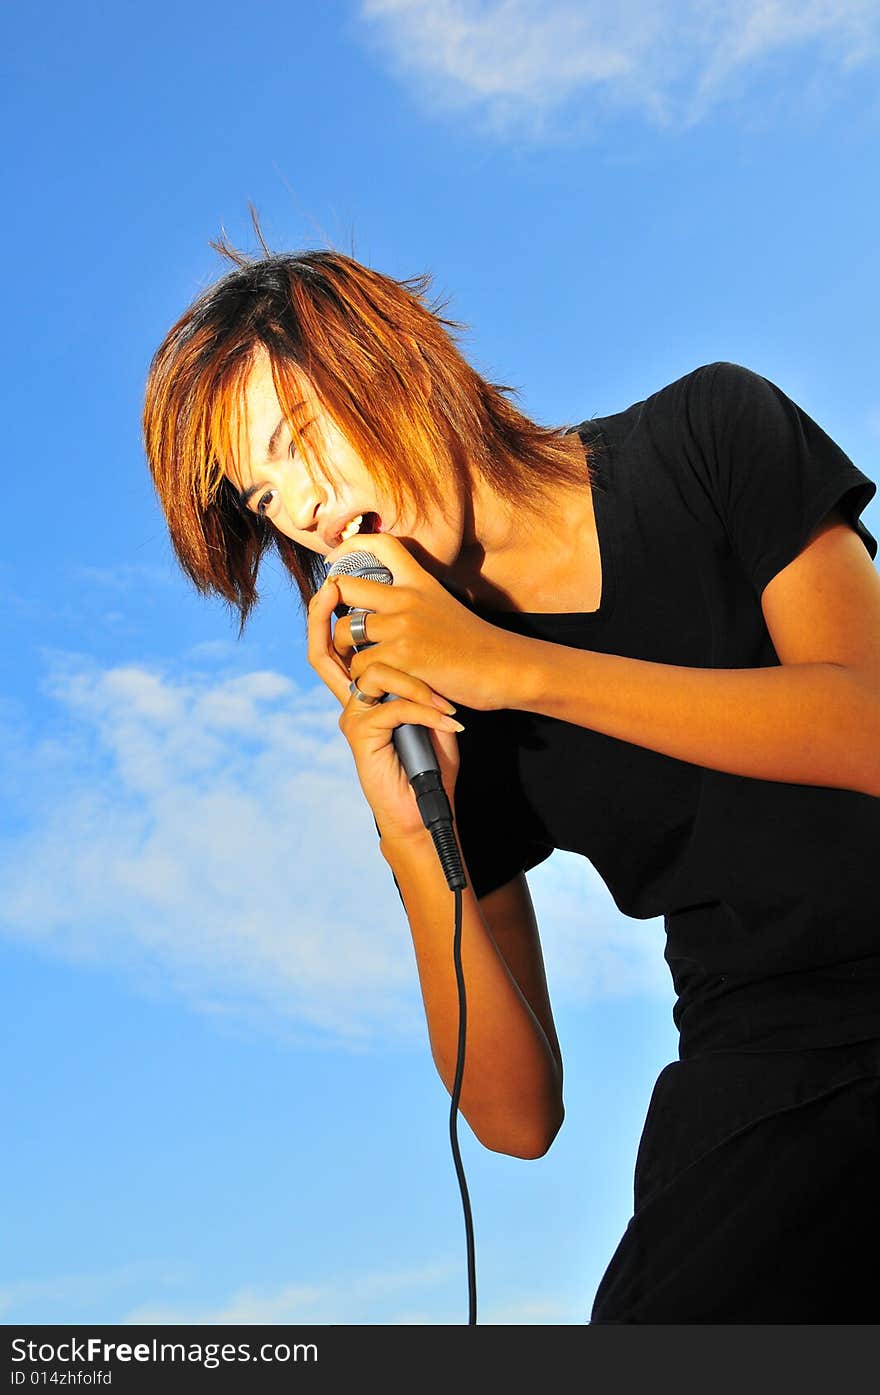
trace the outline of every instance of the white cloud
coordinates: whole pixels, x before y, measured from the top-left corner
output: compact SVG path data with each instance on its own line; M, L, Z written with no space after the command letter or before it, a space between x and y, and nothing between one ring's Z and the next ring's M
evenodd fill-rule
M67 574L71 581L89 583L119 591L126 591L136 587L141 590L146 586L167 586L173 584L176 579L170 565L166 568L149 564L120 561L111 566L102 567L84 564L68 565Z
M612 7L597 0L379 0L361 0L361 31L393 68L432 109L467 109L481 113L494 131L541 138L549 134L556 115L554 138L572 134L604 111L640 110L657 124L686 126L700 120L714 105L737 94L737 83L760 76L763 64L782 53L811 46L827 81L836 69L844 74L880 54L880 16L876 0L675 0L618 0Z
M151 1300L135 1303L115 1321L125 1325L173 1326L292 1325L309 1324L458 1325L462 1324L461 1259L457 1257L402 1270L377 1270L359 1274L339 1274L320 1282L292 1281L274 1287L244 1284L219 1303ZM131 1263L102 1273L79 1273L17 1281L0 1286L0 1312L7 1323L16 1322L15 1310L40 1304L45 1312L55 1307L117 1309L126 1286L180 1289L192 1280L185 1271L156 1273L150 1266ZM492 1325L570 1324L584 1321L579 1298L563 1295L556 1298L510 1300L481 1310L480 1321Z
M590 863L574 853L559 850L527 874L540 930L552 1003L560 987L566 998L584 1001L599 997L622 997L638 993L671 994L669 971L663 956L665 934L662 919L634 920L618 912L604 883Z
M177 993L203 1014L262 1022L273 1030L357 1048L379 1032L425 1042L423 1012L409 928L357 778L350 749L338 729L338 705L323 686L304 691L281 673L262 671L229 676L194 669L176 676L136 664L101 670L79 656L56 656L46 689L57 705L59 724L33 737L13 728L10 715L1 732L8 790L14 791L19 823L0 848L4 894L0 922L6 934L71 962L119 970L150 994ZM554 1000L668 990L659 924L623 918L586 860L559 851L530 875Z
M388 1323L396 1325L409 1319L388 1313L402 1302L410 1304L415 1293L446 1285L460 1276L460 1263L449 1261L396 1272L379 1270L361 1275L341 1275L325 1282L292 1282L273 1289L245 1284L221 1304L210 1306L152 1303L137 1305L120 1320L125 1324L144 1325L286 1325L293 1324ZM425 1319L430 1322L444 1322L443 1318L433 1316Z
M92 1304L105 1306L116 1299L124 1286L148 1283L155 1285L179 1282L175 1275L157 1274L149 1265L131 1262L99 1274L75 1273L44 1278L17 1280L0 1284L0 1315L7 1321L14 1321L15 1309L28 1305L42 1304L44 1312L53 1306L78 1307Z
M121 1320L127 1325L282 1325L360 1323L391 1325L459 1325L464 1321L460 1297L453 1311L449 1311L447 1293L451 1285L460 1285L461 1261L450 1261L401 1271L378 1271L362 1275L343 1275L322 1283L289 1283L274 1290L245 1285L222 1304L208 1308L150 1303L136 1306ZM566 1324L585 1321L579 1311L573 1315L571 1300L524 1299L485 1309L480 1318L484 1325L521 1325Z

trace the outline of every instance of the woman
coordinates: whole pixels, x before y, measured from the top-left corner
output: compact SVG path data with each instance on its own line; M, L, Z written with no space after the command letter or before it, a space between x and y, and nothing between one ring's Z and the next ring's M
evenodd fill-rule
M880 949L872 867L880 838L880 584L872 562L878 544L858 518L876 487L774 383L731 362L706 364L627 409L565 430L536 426L463 360L441 315L423 301L427 279L399 283L332 251L249 260L219 243L238 268L209 289L170 331L151 365L144 416L146 451L179 562L200 592L220 594L247 621L261 555L274 547L295 581L308 614L308 660L342 706L340 721L410 923L435 1066L451 1092L456 1060L458 1005L451 947L452 897L391 741L394 726L412 721L431 728L465 863L462 951L468 1003L467 1055L459 1107L485 1147L527 1159L544 1155L563 1122L562 1063L525 873L559 846L588 855L626 915L664 918L681 1052L656 1083L636 1162L634 1215L599 1287L593 1322L859 1322L879 1319L877 1166L880 1161ZM345 576L321 586L326 564L366 544L394 575L394 586ZM365 631L353 635L349 607L366 610Z

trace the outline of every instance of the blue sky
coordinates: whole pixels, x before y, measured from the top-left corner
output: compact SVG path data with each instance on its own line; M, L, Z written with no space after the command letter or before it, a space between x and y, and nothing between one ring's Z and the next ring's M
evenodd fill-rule
M207 245L221 230L251 251L250 200L274 250L334 246L397 278L430 271L474 365L543 423L567 424L620 410L706 361L731 359L777 382L879 483L880 426L876 347L880 12L875 4L813 0L623 0L613 11L591 0L372 0L309 4L158 3L149 7L87 3L7 10L1 52L7 209L2 225L8 333L1 347L6 442L0 836L4 1147L0 1322L461 1323L467 1319L466 1235L448 1136L448 1097L431 1064L409 932L328 693L307 665L298 602L276 565L262 577L263 600L240 643L225 608L195 595L176 568L142 454L139 420L147 363L169 325L227 267ZM566 1123L546 1158L528 1162L486 1152L462 1119L458 1128L474 1219L481 1323L580 1324L629 1215L636 1144L655 1075L677 1053L661 922L624 919L587 860L558 852L530 875L566 1072ZM863 516L877 534L878 501Z

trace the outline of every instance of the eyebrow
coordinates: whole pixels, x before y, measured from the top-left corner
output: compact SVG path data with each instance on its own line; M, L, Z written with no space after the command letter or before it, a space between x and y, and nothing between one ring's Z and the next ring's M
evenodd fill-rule
M276 450L281 433L288 420L286 416L282 415L267 444L266 455L268 459L272 458ZM261 482L251 486L245 491L239 493L239 503L246 509L250 500L262 487ZM298 411L307 405L305 402L298 402L290 409L294 412Z
M286 416L283 416L269 438L269 443L266 447L266 455L270 460L275 454L275 450L278 445L278 439L285 428L290 418ZM301 412L305 406L309 406L307 402L294 402L290 410L290 416L297 412Z
M247 490L239 494L239 501L241 506L246 509L251 498L262 489L263 485L259 483L249 487Z
M282 430L286 423L286 418L283 414L268 442L266 450L267 458L271 458L274 454ZM303 404L296 404L300 406Z

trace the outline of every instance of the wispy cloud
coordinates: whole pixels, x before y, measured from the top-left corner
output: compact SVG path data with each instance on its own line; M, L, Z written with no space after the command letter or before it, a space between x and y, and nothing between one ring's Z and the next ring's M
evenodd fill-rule
M349 1322L398 1324L410 1321L401 1308L410 1309L415 1295L420 1293L426 1295L428 1311L436 1311L436 1290L460 1279L460 1262L448 1261L401 1271L378 1270L360 1275L340 1275L324 1282L291 1282L275 1288L244 1284L222 1303L210 1306L152 1303L137 1305L120 1320L126 1324L147 1325L220 1325L333 1324ZM425 1319L429 1322L454 1321L435 1316Z
M81 1314L77 1321L90 1321L89 1309L114 1314L109 1320L126 1325L186 1326L279 1325L356 1323L399 1325L461 1324L462 1320L461 1259L457 1256L405 1269L378 1269L361 1273L340 1273L322 1281L294 1280L276 1285L242 1284L220 1302L206 1304L179 1299L150 1299L121 1307L126 1288L135 1287L161 1292L197 1285L196 1276L183 1269L172 1272L141 1264L130 1264L103 1272L80 1272L12 1282L0 1286L0 1313L7 1323L34 1320L16 1316L39 1309L50 1316L56 1309ZM484 1308L480 1320L491 1325L569 1324L584 1321L576 1297L561 1295L557 1297L512 1299Z
M205 665L174 675L137 664L101 670L79 656L56 655L46 688L60 715L54 728L28 734L9 712L0 735L6 786L15 799L16 819L0 848L0 874L5 888L0 923L6 935L38 944L70 962L120 969L151 993L177 992L202 1014L270 1023L272 1030L357 1048L379 1033L424 1040L423 1013L409 928L356 775L350 749L337 728L339 708L323 686L305 690L273 670L223 675ZM624 919L585 860L560 852L531 874L553 994L581 998L667 989L657 924Z
M568 1000L587 1001L596 998L622 997L640 993L670 994L669 972L663 957L664 933L662 919L634 920L619 913L598 873L583 857L558 849L550 857L527 874L541 934L551 998L555 999L560 989Z
M702 119L714 106L739 94L744 81L760 78L769 61L788 51L809 50L828 81L880 56L880 14L874 0L688 0L619 0L613 7L596 0L378 0L360 0L361 30L380 55L432 110L466 110L480 114L492 131L536 138L570 138L610 112L640 111L655 124L683 128Z
M71 564L66 569L68 577L72 583L82 582L116 591L129 591L136 588L140 591L145 587L165 587L176 584L177 579L170 564L165 568L151 564L120 561L111 566L101 566L82 564Z
M2 919L8 933L38 941L72 961L125 968L152 988L173 986L204 1012L223 1015L273 1004L282 1019L355 1043L381 1022L385 1030L415 1031L419 1019L412 991L412 954L405 922L387 867L377 854L377 834L356 783L351 754L339 734L330 694L302 692L282 674L258 672L218 679L194 672L175 679L138 665L100 670L72 660L57 665L46 687L65 711L67 734L37 739L21 764L31 770L25 828L1 850L5 891Z
M166 1272L157 1274L154 1266L132 1262L107 1271L96 1273L81 1272L57 1275L51 1277L16 1280L0 1283L0 1316L6 1322L15 1320L16 1310L33 1311L38 1303L44 1312L73 1307L79 1310L93 1305L107 1307L108 1302L113 1302L126 1287L140 1285L164 1286L180 1280Z
M158 1304L138 1305L121 1320L128 1325L256 1325L360 1323L398 1325L457 1324L463 1322L460 1296L450 1304L449 1289L460 1289L461 1265L457 1259L400 1271L378 1271L360 1275L341 1275L328 1282L284 1284L276 1289L243 1286L224 1303L210 1307L186 1307ZM541 1300L527 1298L486 1308L480 1320L489 1325L567 1324L585 1320L566 1298Z

